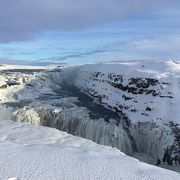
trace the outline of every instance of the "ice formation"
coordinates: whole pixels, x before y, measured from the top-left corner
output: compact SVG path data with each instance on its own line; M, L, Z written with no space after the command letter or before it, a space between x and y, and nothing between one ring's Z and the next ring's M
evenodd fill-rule
M78 66L68 66L43 70L7 70L1 71L0 76L1 81L0 86L0 91L1 107L9 109L9 116L15 121L25 122L52 127L65 131L74 135L89 139L100 144L116 147L127 154L132 155L136 152L140 152L148 154L155 160L163 158L167 148L171 149L171 156L179 155L180 133L179 109L180 105L180 96L179 92L180 86L180 66L179 62L170 61L166 62L124 62L113 64L94 64ZM6 109L0 112L0 118L4 116Z

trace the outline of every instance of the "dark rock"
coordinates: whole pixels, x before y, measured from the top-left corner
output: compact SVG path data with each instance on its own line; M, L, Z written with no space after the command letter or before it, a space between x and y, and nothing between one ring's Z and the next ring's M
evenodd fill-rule
M153 110L149 107L146 107L146 111L151 111Z
M121 97L125 99L123 100L129 100L133 99L133 97L129 97L124 95Z
M0 86L0 89L3 89L7 88L7 84L4 84Z
M20 85L20 82L12 80L10 80L6 82L8 84L6 85L12 86L16 85Z

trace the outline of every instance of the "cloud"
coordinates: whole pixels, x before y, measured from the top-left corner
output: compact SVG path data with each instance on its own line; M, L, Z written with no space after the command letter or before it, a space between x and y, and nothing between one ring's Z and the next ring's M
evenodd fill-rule
M8 58L4 57L0 57L0 64L4 64L17 65L27 65L40 66L44 66L52 64L56 65L57 63L57 65L60 64L66 64L66 62L52 62L51 60L47 61L41 61L43 62L39 61L27 61L16 59L14 59L10 57Z
M7 48L2 48L2 51L7 52L13 52L17 50L18 50L18 48L10 47L5 47Z
M52 62L56 62L56 63L68 60L70 59L79 58L91 55L100 54L108 52L108 50L102 49L97 49L95 50L90 51L79 53L81 52L74 52L73 54L69 54L65 56L61 56L53 57L45 58L36 60L36 62L42 62L40 63L45 62L50 62L48 61Z
M12 41L16 41L27 40L34 38L38 33L45 31L71 31L82 30L87 28L91 28L95 26L103 23L115 21L124 18L135 15L151 13L161 10L171 9L180 7L180 0L150 0L152 1L144 0L35 0L37 1L29 0L0 0L0 43L4 43Z
M40 66L41 65L58 64L66 64L66 60L72 59L79 58L91 55L97 54L101 54L107 52L107 50L103 49L95 49L95 50L84 52L74 52L68 53L68 55L63 56L59 56L44 58L33 60L26 60L18 59L10 57L0 57L0 64L10 64L27 65L36 65ZM23 55L30 55L34 53L32 52L24 52L19 54ZM6 49L11 51L11 48L8 49Z
M20 64L24 62L16 59L14 59L10 57L0 57L0 64Z

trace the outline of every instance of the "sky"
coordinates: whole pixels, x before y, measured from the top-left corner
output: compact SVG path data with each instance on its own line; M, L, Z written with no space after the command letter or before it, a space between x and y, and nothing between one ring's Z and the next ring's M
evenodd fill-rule
M39 65L69 63L73 64L116 61L137 60L170 60L168 59L180 60L180 0L90 0L40 0L36 1L28 0L0 0L0 63L6 64L22 64Z

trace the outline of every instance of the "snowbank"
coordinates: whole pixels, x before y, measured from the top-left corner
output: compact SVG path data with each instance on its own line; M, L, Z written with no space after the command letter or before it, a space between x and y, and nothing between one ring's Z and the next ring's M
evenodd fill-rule
M69 135L65 133L53 129L21 123L13 123L9 121L0 121L0 137L1 141L0 146L0 160L1 158L0 178L4 180L12 178L21 180L22 179L30 180L31 179L41 180L48 179L54 180L63 179L110 179L135 180L144 179L151 180L158 179L167 180L171 179L176 180L180 179L180 174L143 163L142 163L135 159L129 157L117 150L96 144L90 141Z

